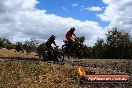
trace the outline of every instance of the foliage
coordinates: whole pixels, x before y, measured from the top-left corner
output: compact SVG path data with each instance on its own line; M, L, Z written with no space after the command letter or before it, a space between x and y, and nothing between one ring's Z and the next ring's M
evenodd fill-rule
M32 38L29 40L25 41L23 45L25 51L26 49L27 53L34 52L38 51L37 50L38 42L39 44L38 40L35 39L37 38Z
M0 39L0 48L4 48L5 47L4 43L5 43L3 39L1 37Z
M43 43L41 44L37 47L37 52L40 58L46 49L46 43Z
M84 57L87 58L87 57L92 58L93 56L92 51L92 47L89 47L85 45L83 47Z
M23 51L23 46L21 42L17 42L15 46L15 48L17 52L22 51Z
M85 42L85 38L86 37L83 36L79 37L79 39L80 43L84 43Z
M105 58L130 58L130 52L131 54L130 49L131 51L130 46L131 43L130 38L131 40L129 32L121 32L117 31L117 28L113 28L113 30L112 31L108 31L107 38L107 51L105 53Z
M75 51L76 52L70 52L75 55L79 55L80 53L82 54L81 57L90 58L118 58L116 59L121 58L127 59L128 58L132 58L132 40L130 36L130 33L128 32L121 32L116 29L118 28L114 28L106 34L106 36L107 38L105 43L103 39L98 39L94 45L93 47L89 47L83 44L85 40L85 37L83 36L78 38L77 42L78 42L75 47L73 47ZM25 50L29 53L32 52L36 52L40 55L39 56L44 52L45 49L46 51L46 47L45 43L43 43L39 45L38 44L39 42L35 38L31 38L31 39L24 42L24 44L20 43L22 42L17 42L15 45L11 43L8 39L2 38L0 38L0 48L15 49L18 51L22 51ZM80 46L81 47L78 47L76 46Z
M4 38L0 38L0 48L2 48L13 49L14 47L14 46L9 40Z
M104 52L104 40L102 39L98 39L94 46L93 47L93 56L96 58L103 58Z
M93 58L118 58L116 59L121 58L119 59L123 58L128 59L126 58L131 58L132 56L132 38L131 40L129 32L121 32L116 29L118 28L113 28L110 32L109 30L107 35L106 33L107 41L106 39L106 44L103 39L99 39L98 37L98 39L94 46L93 47L89 47L85 45L83 45L84 49L83 47L84 56L86 57ZM85 41L85 37L83 36L82 40L84 39Z

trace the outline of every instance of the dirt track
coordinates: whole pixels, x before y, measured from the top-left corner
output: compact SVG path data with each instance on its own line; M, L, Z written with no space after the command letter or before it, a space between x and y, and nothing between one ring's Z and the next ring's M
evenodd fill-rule
M89 74L121 74L132 73L132 61L124 59L82 59L72 59L74 58L67 59L67 57L65 57L65 59L64 64L58 63L60 64L53 64L49 62L45 62L41 59L37 58L32 58L35 56L31 55L33 57L31 57L26 54L22 54L22 56L25 55L24 57L18 57L19 54L14 54L13 53L11 57L4 57L4 55L6 55L10 56L8 52L9 51L3 50L7 53L5 54L1 54L0 56L3 55L0 59L0 87L5 88L10 86L17 87L17 86L20 88L24 87L28 88L30 83L33 87L31 88L42 88L47 87L45 88L50 88L54 86L54 88L57 88L56 85L65 88L88 88L132 88L132 85L128 85L131 87L127 87L127 85L125 84L107 84L109 85L103 84L88 84L84 86L78 86L76 82L77 75L77 71L76 69L79 65L83 66L86 70L86 73ZM58 80L58 84L54 81L52 80ZM60 82L63 81L64 81L65 79L66 83ZM35 77L41 77L39 78L33 78ZM49 80L50 81L46 81L45 79ZM38 81L41 80L42 82L42 83ZM13 54L14 55L16 56L14 58ZM20 84L20 85L18 84L19 82ZM40 87L37 86L41 85L40 86ZM64 86L67 85L67 87ZM16 53L18 52L13 52ZM31 69L28 68L33 68ZM43 79L40 78L45 78Z
M75 65L75 67L78 66L82 66L86 68L94 68L94 70L92 69L93 71L98 70L105 70L110 72L108 73L113 73L109 71L115 71L117 73L132 73L132 64L129 63L132 63L132 61L127 59L73 59L72 57L69 59L68 60L66 56L64 62L65 63L61 63L61 62L58 64L66 64L74 67ZM43 59L30 57L29 58L21 57L1 57L0 59L12 61L21 60L31 62L37 62L41 61L45 62L44 60ZM50 61L46 61L46 62L51 63L53 62ZM104 72L103 74L105 74Z
M21 88L25 87L26 88L31 88L29 87L36 88L60 88L58 87L65 88L131 88L132 86L132 85L122 84L94 84L78 85L77 80L77 70L78 64L82 65L83 63L87 64L84 66L86 66L87 74L90 74L94 72L97 74L112 74L121 73L121 70L115 69L119 66L120 68L121 64L124 68L124 65L125 67L127 62L126 60L102 60L102 58L100 62L100 60L90 59L86 60L84 59L80 61L79 59L70 60L66 60L65 63L66 64L61 65L49 63L43 61L37 60L26 60L10 59L6 59L2 58L4 59L0 59L0 87L3 88L17 88L15 87ZM113 64L114 62L118 62L120 63L116 65L118 66L114 67ZM122 73L124 73L124 71L122 67ZM96 64L97 64L97 66L93 65ZM46 81L47 80L49 81Z

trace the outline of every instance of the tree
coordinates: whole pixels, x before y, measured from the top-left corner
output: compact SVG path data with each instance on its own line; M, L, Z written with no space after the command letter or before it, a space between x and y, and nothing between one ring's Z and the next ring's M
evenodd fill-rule
M0 38L0 48L4 48L4 42L2 38Z
M22 51L23 51L23 46L21 42L17 42L15 46L15 48L17 52Z
M92 47L89 47L85 45L83 47L84 57L87 58L88 57L89 58L93 58L92 49Z
M79 39L79 40L81 43L85 42L85 37L83 36L82 35Z
M113 58L130 58L130 36L129 32L121 32L117 31L117 28L113 28L113 30L112 31L108 31L107 38L107 46L108 44L107 50L105 54L106 57Z
M37 52L40 58L41 58L42 55L47 48L46 45L46 43L44 43L40 44L37 48Z
M103 58L104 54L105 49L104 51L104 44L105 46L104 41L103 39L99 39L98 37L98 39L94 46L93 47L93 56L96 58Z
M14 47L14 46L9 40L4 38L0 38L0 48L2 48L13 49Z
M37 39L36 38L32 38L29 40L25 41L25 43L23 45L24 49L28 52L26 53L35 52L37 51L38 43L39 43Z

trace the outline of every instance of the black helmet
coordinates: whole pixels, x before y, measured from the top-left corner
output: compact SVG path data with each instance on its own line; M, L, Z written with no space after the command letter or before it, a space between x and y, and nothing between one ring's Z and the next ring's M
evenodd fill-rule
M70 29L75 30L77 30L73 27Z
M70 30L72 32L74 32L76 30L73 26Z
M52 35L51 38L55 38L55 35Z

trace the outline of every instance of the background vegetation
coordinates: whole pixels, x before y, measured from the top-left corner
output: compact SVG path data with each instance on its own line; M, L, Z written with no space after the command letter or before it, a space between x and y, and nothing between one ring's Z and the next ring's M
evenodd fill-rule
M113 30L109 31L108 32L106 35L107 39L106 40L100 39L97 40L93 47L87 46L83 44L83 48L82 48L84 53L83 57L88 58L111 58L109 59L115 58L120 59L124 58L125 59L129 58L129 60L132 56L132 38L130 37L130 33L128 32L121 32L116 29L118 28L113 28ZM19 52L20 51L24 51L24 49L27 53L34 52L38 52L39 56L46 48L45 45L45 43L39 44L38 40L34 38L31 38L31 39L24 42L25 43L17 42L16 44L12 44L9 40L4 38L0 38L0 48L15 49ZM85 37L83 35L80 39L80 42L84 43L83 42L85 41Z

